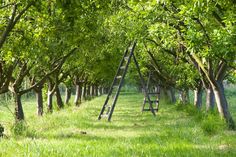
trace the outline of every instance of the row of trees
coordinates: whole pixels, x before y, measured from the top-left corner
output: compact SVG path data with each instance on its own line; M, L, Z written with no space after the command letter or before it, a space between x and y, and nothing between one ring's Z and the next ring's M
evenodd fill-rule
M224 117L230 128L236 128L232 118L224 92L223 81L235 79L235 62L236 57L235 36L236 31L234 14L235 10L235 0L222 1L218 0L186 0L182 1L162 0L108 0L96 0L84 1L66 0L20 1L2 0L0 8L0 31L1 35L0 42L0 94L11 91L14 95L16 108L15 113L17 121L24 119L23 109L20 96L32 90L37 94L38 106L42 107L42 89L48 90L47 110L52 111L52 94L56 94L58 107L63 107L58 86L63 83L67 88L69 94L72 86L76 86L78 101L81 94L81 86L91 84L96 87L105 87L109 86L123 51L127 43L135 39L138 41L138 47L135 52L142 66L142 72L152 67L156 72L156 80L161 82L162 88L172 92L172 100L174 101L174 89L181 91L182 100L186 101L188 90L195 90L195 105L199 110L202 105L202 93L204 88L207 96L206 106L207 110L213 110L215 102L220 115ZM28 88L24 88L22 84L27 79L31 84ZM38 114L42 115L42 108ZM131 77L137 77L133 73Z
M112 77L113 69L115 62L107 62L111 55L103 50L102 47L106 39L102 36L105 30L100 25L104 20L102 16L108 13L107 5L105 1L78 2L68 1L56 1L52 0L38 1L34 0L30 1L16 1L2 0L0 3L0 17L1 21L0 28L1 37L0 40L0 95L9 92L13 94L15 102L15 116L16 122L24 120L24 114L21 100L21 96L33 90L36 94L38 110L39 116L43 115L43 90L47 90L47 102L48 112L52 112L53 109L52 100L54 93L57 99L57 104L59 108L63 108L64 104L61 97L59 86L62 82L66 87L67 103L70 97L72 86L76 86L76 95L75 104L77 105L81 102L82 85L85 93L90 93L93 95L98 95L98 88L105 87ZM29 86L23 86L24 82L29 82Z
M215 0L204 1L194 0L177 1L167 0L162 0L158 1L131 1L123 3L124 6L120 9L119 13L113 16L112 26L121 32L125 30L128 37L138 38L140 45L140 51L147 52L146 54L139 52L145 65L151 65L156 70L156 78L160 80L163 87L172 92L172 100L175 100L173 89L177 89L181 91L182 100L186 103L188 90L194 90L195 95L194 104L199 110L202 106L202 93L204 88L206 92L206 107L207 111L214 109L215 102L219 113L226 121L230 128L235 128L235 124L230 113L229 107L224 90L223 81L235 79L235 61L236 57L235 36L236 30L234 13L236 8L234 0L221 1Z

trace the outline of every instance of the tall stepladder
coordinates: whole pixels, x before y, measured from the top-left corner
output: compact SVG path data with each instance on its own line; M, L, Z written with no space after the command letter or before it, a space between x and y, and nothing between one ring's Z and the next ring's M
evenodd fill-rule
M115 76L112 83L105 101L99 114L98 119L99 120L102 118L107 118L108 121L111 121L112 115L114 111L116 103L118 99L124 80L125 77L130 63L132 58L133 58L135 65L139 75L142 87L144 90L144 94L146 99L149 104L150 111L151 111L154 116L156 115L155 110L153 107L153 103L150 98L145 84L144 79L140 71L140 68L138 63L134 54L134 51L136 46L136 42L132 42L134 43L126 49L123 56L121 60Z

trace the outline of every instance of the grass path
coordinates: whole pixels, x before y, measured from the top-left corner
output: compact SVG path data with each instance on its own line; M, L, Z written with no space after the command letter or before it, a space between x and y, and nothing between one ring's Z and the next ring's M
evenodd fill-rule
M66 109L49 114L39 119L35 114L35 103L31 101L24 103L26 118L26 122L28 127L23 136L11 137L9 129L13 120L10 112L6 112L6 108L0 107L0 122L5 126L8 137L0 140L0 156L6 157L10 156L15 157L19 156L46 157L60 157L87 156L85 157L95 156L99 157L104 156L111 157L115 156L120 157L125 156L129 157L132 156L136 157L143 156L191 156L205 156L210 157L221 156L236 156L236 131L220 130L211 135L206 134L203 130L200 123L186 112L176 110L176 106L172 105L161 104L160 110L155 118L148 112L142 114L140 111L140 105L142 102L143 96L139 94L120 95L111 123L104 120L98 121L97 117L106 96L99 97L87 102L83 103L79 108L75 107L66 107Z

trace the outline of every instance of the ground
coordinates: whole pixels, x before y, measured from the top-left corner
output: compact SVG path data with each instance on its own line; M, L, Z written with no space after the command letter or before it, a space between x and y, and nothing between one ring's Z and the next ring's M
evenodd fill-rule
M132 156L136 157L143 156L192 156L206 156L210 157L219 156L236 156L236 131L232 131L228 130L223 127L213 126L213 129L207 125L212 120L217 126L223 123L214 122L215 118L205 121L197 116L193 116L194 112L178 109L177 105L168 104L164 102L160 104L160 109L156 117L153 117L151 113L147 112L143 113L140 112L143 95L135 93L126 94L120 94L119 99L112 118L112 122L108 122L104 119L100 121L96 120L105 99L104 95L85 102L79 107L70 106L60 111L55 111L51 114L47 114L40 118L36 114L36 107L35 103L32 99L23 102L25 111L26 121L27 127L19 128L19 135L13 135L12 127L14 119L10 111L6 107L0 106L0 123L4 125L6 136L0 140L0 156L8 157L9 156L40 156L44 157L48 156L53 157L64 156L68 157L79 156L105 156L109 157L118 156ZM236 109L232 107L234 119L236 119ZM11 104L9 109L14 110Z

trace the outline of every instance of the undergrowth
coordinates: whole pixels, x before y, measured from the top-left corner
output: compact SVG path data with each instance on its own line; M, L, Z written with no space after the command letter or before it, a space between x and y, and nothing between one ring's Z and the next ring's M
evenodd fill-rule
M192 119L200 125L205 134L212 135L213 135L221 131L226 129L227 127L226 123L219 115L215 110L207 112L202 109L198 109L194 106L191 104L184 104L180 102L177 102L176 105L176 110L186 112L188 116L192 117Z

